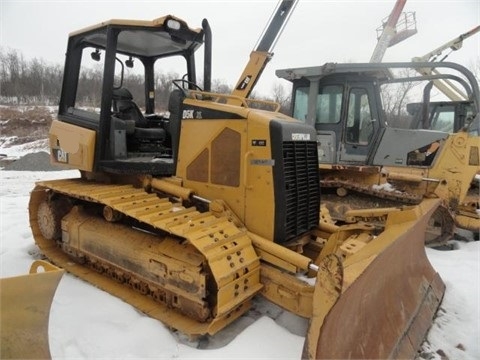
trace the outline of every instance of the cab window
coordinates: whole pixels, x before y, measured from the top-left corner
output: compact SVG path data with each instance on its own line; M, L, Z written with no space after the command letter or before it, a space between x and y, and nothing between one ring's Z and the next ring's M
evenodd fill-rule
M373 121L368 94L365 88L351 88L349 95L348 110L346 128L346 141L349 143L363 145L368 145L373 135L374 130Z
M100 113L101 101L102 97L103 71L105 55L105 51L90 47L83 48L81 61L80 74L78 80L75 102L74 107L97 115Z
M306 122L308 113L308 103L309 87L298 87L295 91L295 100L293 110L293 117L304 122Z
M343 87L339 85L329 85L320 88L319 93L317 97L316 112L316 123L318 124L339 123L341 118L341 110Z
M445 106L443 107L436 107L432 117L431 124L431 129L450 133L454 133L455 110L455 106Z

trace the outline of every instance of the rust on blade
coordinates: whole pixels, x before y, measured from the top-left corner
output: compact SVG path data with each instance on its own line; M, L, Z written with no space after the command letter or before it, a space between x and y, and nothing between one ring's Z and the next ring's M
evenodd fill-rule
M321 322L325 317L330 309L336 302L341 295L343 279L343 267L340 259L336 254L331 254L322 259L319 265L319 270L317 274L316 284L321 284L321 286L316 286L313 297L313 309L310 323L302 355L302 359L310 358L315 358L317 343L320 336L321 326Z
M428 260L424 246L424 238L428 220L439 203L434 200L426 200L406 214L393 214L385 231L361 251L346 260L343 264L344 279L342 293L336 302L323 317L312 318L311 326L320 327L319 336L312 339L307 336L305 347L309 346L309 358L324 359L384 359L413 358L432 322L433 317L443 297L445 285ZM317 283L316 287L321 288L323 284Z

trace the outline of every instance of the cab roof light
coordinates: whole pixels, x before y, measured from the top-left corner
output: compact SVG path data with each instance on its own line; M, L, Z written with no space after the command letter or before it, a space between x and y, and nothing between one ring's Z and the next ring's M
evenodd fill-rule
M167 27L173 30L180 30L181 26L181 23L178 21L173 19L169 19L166 24Z

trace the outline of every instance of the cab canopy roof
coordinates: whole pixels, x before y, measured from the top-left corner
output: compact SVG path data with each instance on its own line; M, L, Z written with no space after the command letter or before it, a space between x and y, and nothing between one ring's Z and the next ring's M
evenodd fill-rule
M314 79L320 79L327 76L335 74L353 74L371 76L383 80L391 79L392 75L389 69L384 67L380 67L376 64L368 63L326 63L323 65L317 66L282 69L277 70L276 73L277 77L292 81L303 78L311 80Z
M450 62L415 62L369 63L329 63L319 66L280 69L275 72L278 77L293 82L297 80L304 79L313 82L332 75L353 75L374 77L379 83L417 81L444 80L452 80L456 82L465 89L465 93L470 101L474 101L477 109L480 102L480 92L478 83L473 73L462 65ZM394 76L393 69L427 69L431 73L417 76L404 76L397 78ZM434 70L445 69L447 73L442 73Z
M142 57L160 57L173 55L177 53L181 53L188 49L194 50L203 44L204 31L200 28L194 29L189 27L185 21L170 15L168 15L151 21L114 19L107 21L73 32L69 34L70 41L75 41L80 42L85 46L90 46L105 50L107 46L107 35L108 29L114 29L119 32L117 47L117 52L127 55Z

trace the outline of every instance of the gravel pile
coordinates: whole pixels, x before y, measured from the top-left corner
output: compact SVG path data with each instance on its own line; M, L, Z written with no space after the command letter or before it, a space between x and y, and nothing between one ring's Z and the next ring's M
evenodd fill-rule
M30 153L10 163L3 168L3 170L18 171L52 171L67 170L63 166L50 165L50 156L47 152L41 151L42 152Z

